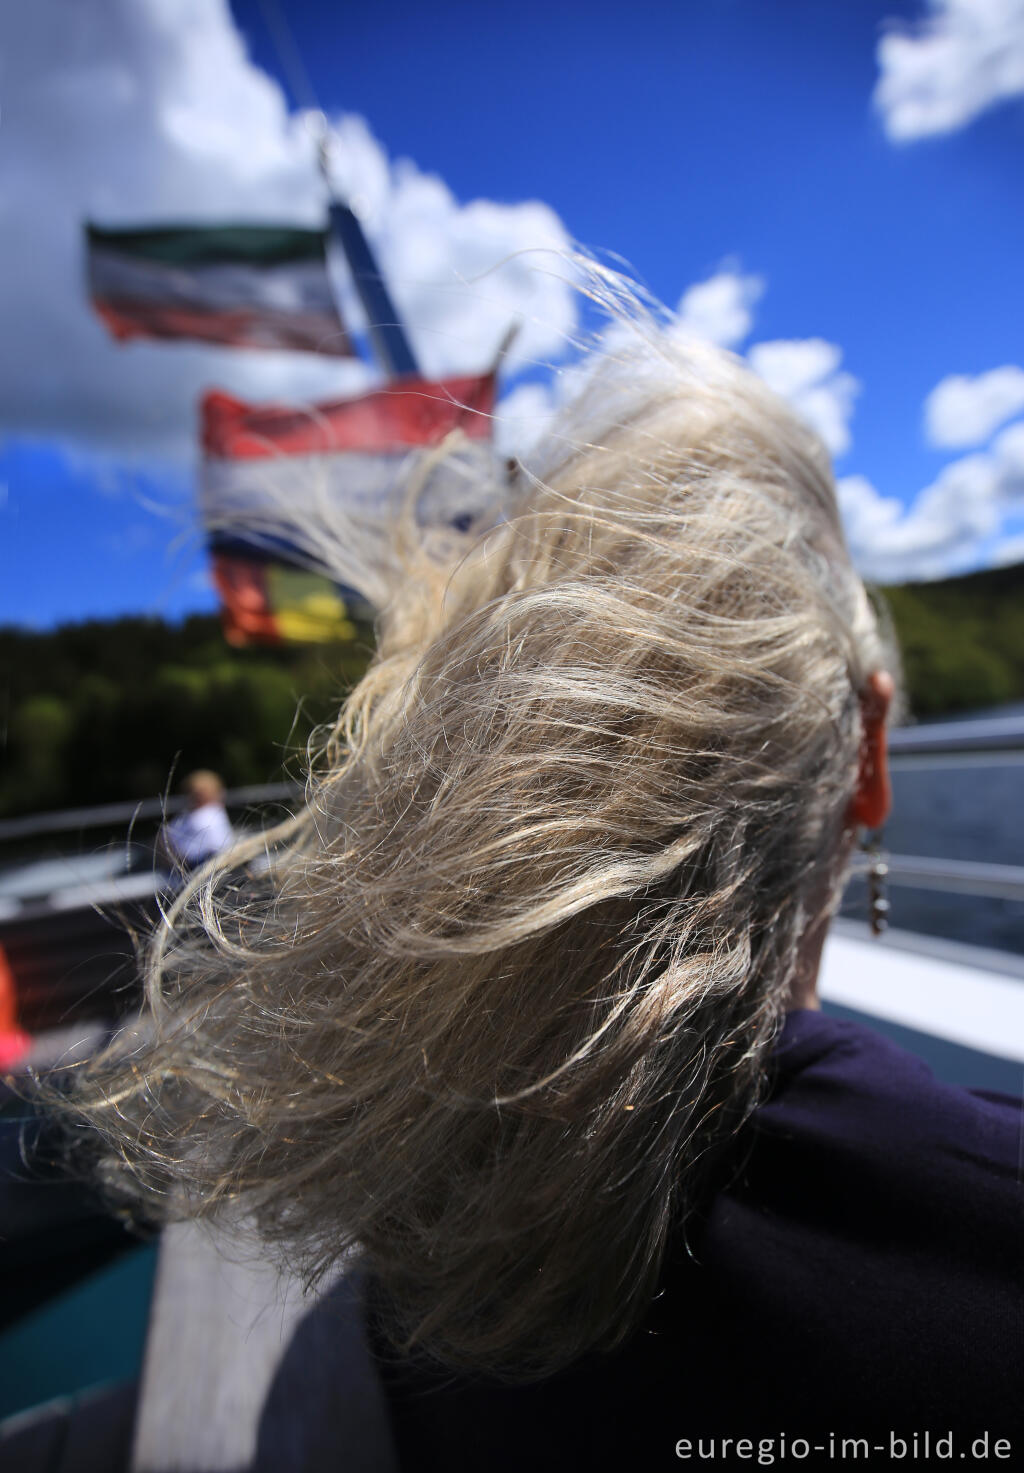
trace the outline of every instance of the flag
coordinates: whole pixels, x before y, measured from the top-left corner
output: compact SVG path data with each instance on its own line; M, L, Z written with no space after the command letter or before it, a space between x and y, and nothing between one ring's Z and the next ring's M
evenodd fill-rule
M322 575L271 560L258 549L234 545L219 546L216 542L211 545L212 576L220 598L225 639L232 645L273 644L290 641L315 643L348 640L356 633L340 590Z
M413 523L422 533L465 534L495 521L500 491L490 439L497 377L493 372L432 382L418 377L397 381L363 396L302 408L248 405L220 391L206 394L201 407L203 463L199 503L204 524L214 540L240 542L261 549L266 559L302 564L355 591L373 607L381 607L393 589L395 539L408 522L402 510L411 509Z
M354 356L354 350L337 310L327 270L326 231L273 226L163 227L148 229L108 230L89 225L87 229L88 282L94 307L115 339L189 339L246 348L303 350L336 356Z

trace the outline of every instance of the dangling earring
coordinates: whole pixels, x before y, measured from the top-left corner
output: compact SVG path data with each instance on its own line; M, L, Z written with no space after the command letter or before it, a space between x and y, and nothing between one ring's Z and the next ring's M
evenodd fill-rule
M863 842L863 848L870 858L870 863L867 875L869 908L869 922L872 936L880 936L887 928L890 905L886 895L886 881L889 871L889 867L880 845L881 835L880 831Z

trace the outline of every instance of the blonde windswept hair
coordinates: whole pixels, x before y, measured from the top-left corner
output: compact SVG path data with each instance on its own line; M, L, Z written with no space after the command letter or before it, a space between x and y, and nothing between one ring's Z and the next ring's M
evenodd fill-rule
M244 848L192 880L153 942L147 962L148 1032L116 1043L73 1083L73 1108L109 1145L108 1175L152 1213L203 1215L237 1202L313 1278L356 1246L385 1294L396 1342L420 1346L444 1362L519 1378L539 1375L623 1339L652 1296L668 1234L698 1203L707 1165L753 1109L804 936L835 909L843 877L838 861L862 738L858 692L893 659L844 545L828 458L817 437L735 359L643 319L591 365L580 394L525 465L510 517L477 539L454 568L413 560L380 621L378 654L310 766L305 808L271 839L266 873L246 874Z

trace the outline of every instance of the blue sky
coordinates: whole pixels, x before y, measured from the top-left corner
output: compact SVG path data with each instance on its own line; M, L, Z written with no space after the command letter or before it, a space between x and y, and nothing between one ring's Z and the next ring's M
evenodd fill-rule
M834 452L852 548L870 575L915 578L1024 556L1024 273L1024 193L1024 11L1019 0L897 0L665 3L626 9L619 3L349 7L295 0L284 7L319 104L336 120L335 179L365 205L365 219L428 367L477 369L506 317L525 311L533 322L508 386L535 360L558 359L573 307L513 267L481 293L464 279L508 251L571 240L622 256L657 296L703 331L742 353L824 431ZM41 0L28 14L6 17L7 188L0 193L8 367L0 373L0 480L7 486L8 566L0 583L0 620L34 625L121 612L180 613L213 607L190 503L194 398L214 382L250 397L312 397L359 391L370 371L276 355L260 365L226 349L109 344L87 310L79 278L77 223L85 212L113 223L188 217L315 219L320 207L308 136L292 114L309 99L286 75L259 0L181 0L173 27L157 0L82 0L78 32L55 0Z

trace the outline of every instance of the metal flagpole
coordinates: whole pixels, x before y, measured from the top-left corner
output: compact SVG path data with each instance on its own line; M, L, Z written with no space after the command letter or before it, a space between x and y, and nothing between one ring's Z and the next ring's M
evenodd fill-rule
M420 370L404 327L356 214L348 205L336 197L330 177L326 117L321 113L322 124L318 145L318 160L321 174L328 192L328 203L331 228L342 247L366 316L369 335L376 354L390 377L417 376Z
M419 376L420 370L405 330L357 216L347 204L337 198L330 179L328 149L328 124L286 16L277 0L259 0L265 22L296 101L318 114L319 132L317 143L319 168L327 190L330 225L343 250L366 316L370 339L374 352L390 377Z

